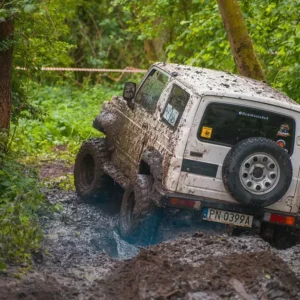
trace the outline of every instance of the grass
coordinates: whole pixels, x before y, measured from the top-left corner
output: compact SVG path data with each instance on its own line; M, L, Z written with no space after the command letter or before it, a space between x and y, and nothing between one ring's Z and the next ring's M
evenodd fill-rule
M13 127L11 132L17 131L12 141L12 148L15 153L27 162L38 159L63 159L72 162L77 151L82 141L94 136L98 136L101 134L91 126L95 117L99 112L102 104L105 100L109 100L114 95L122 94L120 90L114 90L110 88L98 85L91 87L85 87L80 89L73 86L44 86L38 89L33 90L32 94L35 95L31 103L41 108L44 113L44 121L21 119L17 128ZM58 149L62 149L62 151L55 151Z

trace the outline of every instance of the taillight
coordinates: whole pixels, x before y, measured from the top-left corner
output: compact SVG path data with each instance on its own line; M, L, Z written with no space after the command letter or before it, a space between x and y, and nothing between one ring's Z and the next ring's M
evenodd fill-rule
M201 203L198 201L189 200L177 198L170 198L169 201L169 203L171 206L180 207L194 208L199 209Z
M264 221L275 223L283 224L285 225L294 226L296 222L296 218L292 216L288 216L280 215L272 213L265 213L264 216Z

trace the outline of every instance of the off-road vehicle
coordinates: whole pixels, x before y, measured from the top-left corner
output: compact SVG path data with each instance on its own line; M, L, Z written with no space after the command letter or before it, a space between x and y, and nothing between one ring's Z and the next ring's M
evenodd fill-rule
M281 237L283 228L289 228L288 232L293 233L300 227L298 213L300 202L299 184L300 158L300 106L288 97L264 83L225 72L174 64L156 63L149 70L137 88L135 84L130 82L125 84L123 97L117 96L104 104L100 113L94 121L94 127L105 134L105 138L95 138L84 142L77 156L75 166L75 185L78 194L84 198L96 195L107 188L109 178L124 189L119 221L122 236L131 240L146 239L155 234L159 221L159 214L163 208L191 209L198 212L199 220L224 223L236 227L243 227L258 231L266 236L277 234Z

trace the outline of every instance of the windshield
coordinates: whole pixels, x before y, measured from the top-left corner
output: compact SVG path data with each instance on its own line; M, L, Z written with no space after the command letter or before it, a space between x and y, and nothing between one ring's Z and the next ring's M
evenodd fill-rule
M294 120L287 116L266 111L247 107L228 104L212 103L207 107L200 125L198 136L201 140L228 145L233 145L244 139L252 137L264 137L277 142L279 146L283 147L287 152L292 153L294 134Z

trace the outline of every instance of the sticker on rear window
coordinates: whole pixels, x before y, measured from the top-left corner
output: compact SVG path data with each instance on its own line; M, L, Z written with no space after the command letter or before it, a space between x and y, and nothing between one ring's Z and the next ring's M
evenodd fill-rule
M288 124L282 124L280 127L279 131L277 132L277 136L282 137L286 137L290 136L289 130L290 132L290 128Z
M163 118L173 126L175 125L179 115L179 112L171 105L169 104L168 103L164 113Z
M268 116L259 115L251 113L243 112L244 111L239 111L239 115L249 117L261 119L266 120L270 119L269 118Z
M201 132L201 137L209 139L211 139L213 128L209 127L207 127L203 126Z

